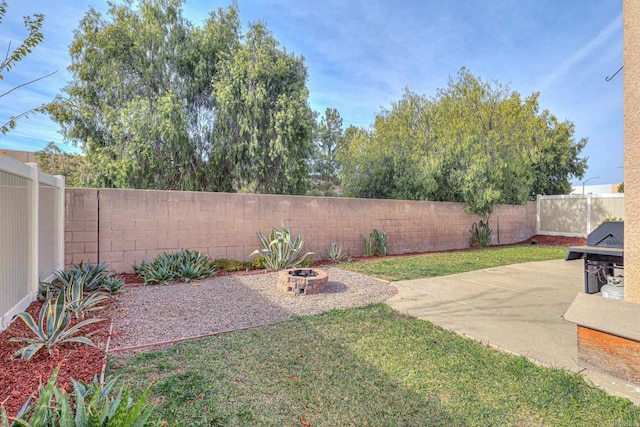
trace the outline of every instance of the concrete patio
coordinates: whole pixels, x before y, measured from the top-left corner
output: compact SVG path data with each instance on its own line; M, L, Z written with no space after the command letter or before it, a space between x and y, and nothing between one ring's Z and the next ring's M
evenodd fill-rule
M559 367L581 373L584 377L613 394L626 397L640 405L640 389L636 387L600 373L580 368L577 363L577 348L576 325L563 320L563 316L578 293L584 290L583 262L554 260L513 265L433 278L393 282L399 291L397 295L388 300L388 304L399 311L434 323L502 350L524 356L544 366Z

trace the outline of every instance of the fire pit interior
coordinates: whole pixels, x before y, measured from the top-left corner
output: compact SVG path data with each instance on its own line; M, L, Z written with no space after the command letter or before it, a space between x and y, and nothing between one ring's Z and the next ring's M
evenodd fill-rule
M280 271L278 278L278 290L294 296L308 295L320 293L326 291L328 281L328 277L327 273L319 269L303 268L298 268Z

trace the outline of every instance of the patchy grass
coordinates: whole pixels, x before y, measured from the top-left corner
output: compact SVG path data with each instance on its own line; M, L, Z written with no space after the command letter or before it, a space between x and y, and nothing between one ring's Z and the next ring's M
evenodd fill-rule
M481 269L525 262L561 259L566 256L567 248L560 246L519 245L453 252L443 252L410 256L387 257L352 263L343 263L337 267L390 281L417 279L416 278L440 276L471 271Z
M628 400L613 397L587 383L577 374L537 366L522 357L515 357L492 349L427 322L399 314L383 303L359 309L338 310L274 325L181 343L157 351L110 358L110 370L139 391L147 387L150 377L155 379L152 398L158 402L159 415L171 426L248 425L285 426L478 425L530 425L577 426L640 425L640 411Z

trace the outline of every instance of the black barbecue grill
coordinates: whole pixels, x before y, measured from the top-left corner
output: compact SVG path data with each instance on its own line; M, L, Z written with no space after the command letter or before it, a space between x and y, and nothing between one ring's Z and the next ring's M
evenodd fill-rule
M607 276L615 276L615 269L623 269L624 265L624 222L605 222L588 235L586 246L569 247L568 253L565 259L566 261L580 259L584 259L585 293L591 294L600 292L601 287L607 283Z

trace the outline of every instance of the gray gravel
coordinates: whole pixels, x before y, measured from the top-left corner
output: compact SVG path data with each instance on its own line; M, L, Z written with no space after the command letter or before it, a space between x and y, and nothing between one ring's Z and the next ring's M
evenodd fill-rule
M334 268L322 268L330 275L326 293L294 297L276 290L277 273L223 276L190 283L130 287L118 298L113 327L114 332L110 346L111 350L140 346L263 325L290 319L293 315L311 315L337 308L341 309L361 306L384 301L397 293L396 288L386 282L363 275Z

